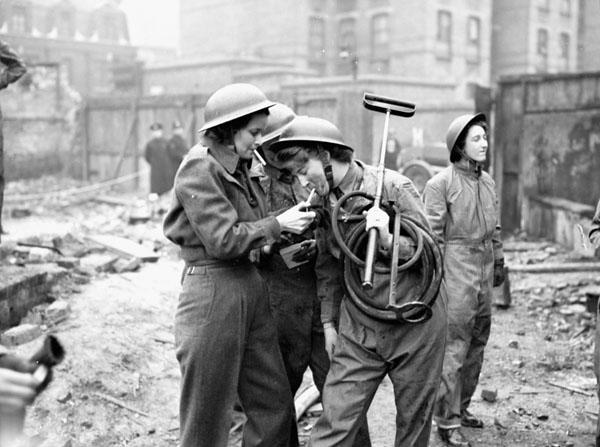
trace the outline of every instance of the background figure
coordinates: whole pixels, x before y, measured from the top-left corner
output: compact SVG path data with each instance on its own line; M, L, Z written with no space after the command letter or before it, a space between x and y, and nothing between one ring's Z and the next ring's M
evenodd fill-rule
M163 135L163 126L159 123L154 123L150 126L151 136L150 141L146 144L145 151L145 159L150 165L150 193L163 194L168 191L173 187L174 174L173 167L167 148L168 142Z
M385 157L384 162L385 168L396 171L399 167L400 164L401 146L399 142L394 135L393 131L390 131L389 136L387 141Z
M4 41L0 40L0 61L5 67L0 73L0 90L4 89L10 84L18 80L26 71L25 65L22 60ZM4 232L2 224L2 213L4 189L5 184L4 173L3 135L2 130L2 114L0 109L0 242L1 240L1 236Z
M595 346L594 353L594 370L597 380L597 391L599 400L600 402L600 301L598 304L596 320ZM589 234L589 239L596 251L596 257L600 251L600 201L599 199ZM600 418L598 418L596 433L596 447L600 447Z
M442 376L435 409L435 418L440 436L447 446L470 446L460 430L461 425L474 428L483 428L483 422L467 410L478 382L484 356L484 349L490 336L492 287L503 283L504 263L494 180L482 169L487 153L487 127L484 114L459 116L450 124L446 138L451 164L428 181L423 193L426 212L432 228L444 252L444 276L447 294L448 330Z
M185 130L180 121L176 120L172 123L172 135L168 142L167 150L171 161L173 173L173 178L179 167L183 158L188 152L189 146L184 137Z

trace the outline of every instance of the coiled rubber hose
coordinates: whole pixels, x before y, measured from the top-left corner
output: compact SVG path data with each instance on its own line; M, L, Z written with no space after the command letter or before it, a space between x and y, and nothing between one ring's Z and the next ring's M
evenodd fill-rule
M365 217L361 214L372 206L374 197L362 191L353 191L341 197L334 208L331 218L333 234L342 252L344 269L344 279L348 295L357 307L371 317L382 320L416 324L426 321L432 316L432 307L437 297L443 276L443 264L441 250L435 242L430 230L417 221L405 215L401 215L401 234L415 241L416 247L414 255L406 262L398 264L397 269L399 273L412 267L419 268L420 280L416 290L411 294L415 299L400 305L390 304L383 306L371 298L363 289L359 270L365 266L365 261L358 256L365 250L367 237ZM356 197L367 199L364 206L358 207L356 214L345 215L340 219L340 213L347 201ZM391 271L390 267L375 264L373 269L375 273L389 275ZM340 222L349 224L350 228L344 237L340 228ZM392 221L396 211L390 206L382 206L382 209L391 215Z

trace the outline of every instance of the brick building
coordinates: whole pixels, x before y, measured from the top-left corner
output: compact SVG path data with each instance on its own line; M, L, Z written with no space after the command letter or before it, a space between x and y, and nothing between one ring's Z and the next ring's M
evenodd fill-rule
M596 25L593 25L586 13L593 4L599 4L594 0L495 0L493 4L492 72L494 80L503 75L542 73L573 72L581 70L587 65L583 60L591 61L581 51L581 38L585 35L598 37L597 32L592 32L598 23L598 11L596 11Z
M73 88L83 94L92 95L107 93L113 90L112 68L114 64L131 63L136 59L136 48L130 44L126 15L119 9L117 0L0 0L0 36L22 55L28 64L51 64L59 66L61 74Z
M427 73L427 83L439 83L445 90L450 83L456 100L468 99L472 93L467 87L473 83L489 85L490 71L491 0L438 0L424 2L420 0L305 0L290 1L272 0L180 0L181 62L149 68L145 73L146 92L153 86L163 85L164 91L174 93L186 91L206 92L229 82L251 80L266 88L298 82L304 84L313 80L320 82L324 77L334 79L339 76L353 79L402 85L406 81L413 84ZM177 82L170 82L170 77L177 72Z

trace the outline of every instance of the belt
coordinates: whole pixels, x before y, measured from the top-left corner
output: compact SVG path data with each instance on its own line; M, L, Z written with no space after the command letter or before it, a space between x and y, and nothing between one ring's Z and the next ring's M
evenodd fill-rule
M197 274L203 272L208 267L235 267L240 266L251 265L249 259L245 258L236 258L229 260L217 260L213 259L202 261L195 262L193 265L186 265L184 270L185 274Z

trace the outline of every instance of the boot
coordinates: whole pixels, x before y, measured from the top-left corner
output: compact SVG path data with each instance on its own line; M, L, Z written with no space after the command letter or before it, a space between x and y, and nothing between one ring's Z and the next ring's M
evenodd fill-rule
M466 409L461 411L461 425L465 427L476 428L483 428L484 424L483 421L472 414Z
M461 432L459 428L444 429L438 427L438 433L443 442L448 446L455 447L471 447L471 445Z

